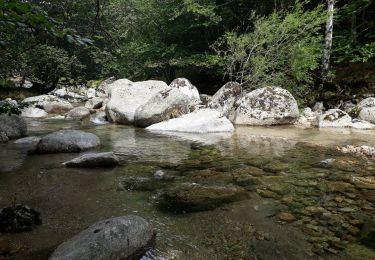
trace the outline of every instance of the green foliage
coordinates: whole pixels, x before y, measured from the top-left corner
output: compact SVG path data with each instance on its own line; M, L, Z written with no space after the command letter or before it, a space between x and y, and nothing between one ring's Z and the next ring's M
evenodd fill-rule
M336 63L355 62L366 62L375 57L375 20L372 18L375 17L375 1L371 0L349 0L344 1L340 1L337 13L337 18L335 30L335 40L333 44L334 55L333 58Z
M18 115L21 114L21 109L22 109L26 106L23 104L18 105L17 103L5 101L0 101L0 114L14 114Z
M46 45L39 45L34 49L27 54L24 58L24 66L28 68L28 74L32 81L44 84L56 85L58 83L59 79L63 77L68 78L78 78L84 68L84 66L78 61L77 57L73 56L69 56L67 52L61 49Z
M269 85L275 85L290 89L295 94L302 96L306 88L313 84L313 77L311 72L319 67L322 53L322 46L323 38L320 32L321 25L324 21L324 13L321 6L309 11L304 11L301 5L297 5L293 10L287 11L275 12L266 17L258 17L254 15L250 18L254 21L254 27L252 31L241 34L233 32L225 34L214 46L219 56L223 58L226 64L226 70L231 79L242 83L245 88L251 89Z
M361 110L358 106L353 107L350 111L349 114L352 118L358 118L359 114L360 114Z

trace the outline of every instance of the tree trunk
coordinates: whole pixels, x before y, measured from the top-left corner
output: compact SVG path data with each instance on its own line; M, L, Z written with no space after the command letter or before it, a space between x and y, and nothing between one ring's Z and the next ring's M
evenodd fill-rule
M332 45L333 31L333 25L334 5L335 1L333 0L327 0L327 19L326 23L325 42L325 46L323 54L322 69L322 77L323 85L328 79L328 74L330 63L330 58Z

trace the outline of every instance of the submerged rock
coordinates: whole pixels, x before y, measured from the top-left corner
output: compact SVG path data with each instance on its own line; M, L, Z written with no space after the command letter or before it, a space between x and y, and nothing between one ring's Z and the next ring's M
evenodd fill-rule
M196 211L202 211L214 209L224 204L229 203L247 198L247 194L245 190L241 188L232 186L208 186L196 184L190 184L184 183L176 186L166 191L162 196L161 207L167 210L180 212L181 211L189 212Z
M233 115L235 111L235 105L238 100L241 97L242 93L242 88L240 84L235 82L228 82L228 83L218 90L209 102L208 107L215 109L221 113L223 115L229 118L230 119Z
M67 162L65 162L62 164L68 167L99 167L108 168L117 166L119 164L119 160L117 156L112 152L105 152L101 153L88 153L73 159Z
M164 90L156 94L149 100L144 104L137 108L136 112L135 110L134 121L135 125L142 127L147 127L153 124L168 120L172 118L176 118L181 116L190 112L189 107L192 101L192 99L177 88L172 89Z
M160 81L152 81L154 80L139 82L132 82L126 79L122 79L116 81L110 85L109 90L109 100L106 107L106 113L108 118L110 122L122 124L133 124L134 120L134 116L136 111L140 106L144 104L152 97L157 93L161 91L169 89L168 85L164 82Z
M13 207L2 208L0 211L0 232L9 232L13 233L18 232L30 231L36 227L37 225L41 225L40 213L35 210L30 208L27 206L17 205Z
M147 251L153 247L155 240L155 232L150 224L144 219L138 216L131 215L112 218L98 222L78 234L69 240L61 244L51 255L50 260L93 260L110 259L114 260L131 259L140 259Z
M182 116L178 118L171 119L167 121L152 125L146 128L147 130L164 131L188 132L197 133L203 133L226 132L231 132L235 129L232 124L226 117L222 117L218 111L211 109L201 109L188 114Z
M166 184L163 180L162 180L146 177L131 176L129 177L124 177L120 179L118 186L118 190L140 191L152 191L160 189L165 188Z
M319 117L319 128L334 127L351 127L352 123L352 118L345 112L341 110L337 109L330 109Z
M327 168L332 167L333 164L336 160L332 158L330 158L320 161L320 166L325 167Z
M267 87L263 88L257 89L249 93L239 100L239 104L235 114L234 123L244 125L272 125L293 124L299 117L298 105L291 93L284 89L276 87Z
M4 143L8 140L19 138L25 136L27 132L27 125L25 120L21 117L17 115L13 115L1 114L0 117L0 138Z
M100 139L96 135L82 131L78 130L59 130L61 131L54 132L43 137L39 143L38 142L37 151L39 153L70 153L79 152L90 149L96 147L100 145Z
M366 246L370 248L375 249L375 218L369 219L371 220L366 221L361 231L360 236L360 242Z
M349 153L357 155L361 155L368 156L370 157L375 156L375 147L367 146L360 146L346 145L348 146L338 147L337 146L337 150L343 153Z

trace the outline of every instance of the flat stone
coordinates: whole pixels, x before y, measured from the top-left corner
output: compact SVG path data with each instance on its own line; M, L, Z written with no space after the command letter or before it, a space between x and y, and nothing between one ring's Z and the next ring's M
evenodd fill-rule
M286 222L292 222L296 220L296 217L290 213L286 212L282 212L278 214L277 217L280 220Z
M119 160L117 156L112 152L105 152L101 153L91 153L85 154L67 162L62 163L67 167L74 167L78 168L83 167L97 167L108 168L117 166L119 164Z

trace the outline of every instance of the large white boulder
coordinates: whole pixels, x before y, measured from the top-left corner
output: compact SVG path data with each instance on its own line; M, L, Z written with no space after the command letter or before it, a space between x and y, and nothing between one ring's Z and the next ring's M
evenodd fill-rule
M370 97L363 100L358 104L358 108L360 109L359 118L360 119L367 121L368 121L371 123L375 123L375 99L374 97Z
M319 116L319 122L318 124L319 128L334 127L351 127L352 125L352 118L345 112L341 110L337 109L331 109Z
M191 99L192 103L199 103L200 101L200 95L198 90L188 79L182 78L176 78L169 86L172 88L176 88L186 95Z
M202 110L197 110L192 113L187 114L182 116L178 118L170 119L170 120L155 124L145 128L149 130L160 131L171 131L182 132L203 133L226 132L232 132L234 129L233 125L227 118L222 116L219 112L213 109L200 109Z
M235 105L237 101L241 98L242 92L242 88L240 84L235 82L228 82L228 83L218 90L209 102L207 107L215 109L221 113L225 116L229 118L235 111Z
M24 109L23 108L21 115L22 117L35 118L39 118L46 117L48 115L46 111L42 109L34 107L28 107Z
M26 98L21 102L30 105L28 106L40 108L44 110L48 113L57 114L63 114L73 109L73 107L71 103L65 100L55 96L51 95L39 95L41 96L37 96Z
M375 125L369 122L363 120L353 119L352 122L351 127L355 129L367 130L371 129L375 129Z
M160 81L154 81L154 80L139 82L132 82L126 79L122 79L116 81L109 86L109 100L106 106L106 113L109 120L114 123L125 124L132 124L134 120L135 111L157 93L161 91L169 89L168 85L164 82Z
M289 91L278 87L267 87L263 88L257 89L246 95L238 101L238 107L235 112L234 123L244 125L270 125L293 124L298 119L299 115L298 106L296 101Z
M156 94L144 104L137 108L134 118L134 122L136 126L145 127L173 118L179 117L190 112L189 106L192 100L190 97L183 93L180 89L176 88L164 90Z

